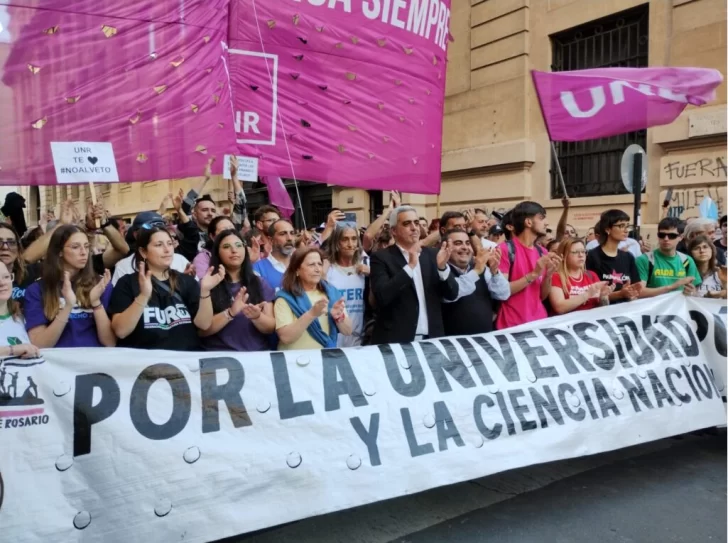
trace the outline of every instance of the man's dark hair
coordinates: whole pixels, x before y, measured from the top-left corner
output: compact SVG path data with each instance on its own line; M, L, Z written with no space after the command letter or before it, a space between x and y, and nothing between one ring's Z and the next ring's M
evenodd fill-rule
M442 216L440 220L440 228L442 229L446 228L449 220L454 219L461 219L459 218L465 219L464 214L458 211L446 211Z
M269 238L273 238L276 232L276 225L283 222L289 224L293 227L293 223L287 219L278 219L278 220L274 222L269 226L267 234Z
M264 215L268 213L274 213L281 217L282 217L280 210L276 207L271 205L265 205L260 207L255 211L254 216L254 222L262 221Z
M719 223L719 227L721 227L721 229L724 224L728 223L728 215L725 215L721 217Z
M501 225L507 240L512 240L512 230L507 226L513 226L513 210L510 210L503 214L501 221Z
M537 202L529 201L524 201L515 206L511 213L512 213L512 222L515 235L520 235L525 229L525 221L530 218L540 215L546 216L546 211L544 207Z
M470 239L466 232L464 230L458 229L448 229L443 235L441 240L445 241L449 240L450 236L456 234L465 234L468 239Z
M615 224L626 221L629 222L630 218L628 214L619 209L612 209L606 211L601 214L600 219L595 228L595 233L599 240L600 245L606 244L608 237L607 230L613 228Z
M658 227L658 231L663 231L670 230L674 229L679 231L680 223L680 219L673 217L665 217L659 222Z
M680 222L678 226L678 233L681 235L683 235L688 223L684 220L680 220Z
M214 205L218 205L216 203L210 194L205 194L195 200L195 207L200 203L206 201L213 203Z

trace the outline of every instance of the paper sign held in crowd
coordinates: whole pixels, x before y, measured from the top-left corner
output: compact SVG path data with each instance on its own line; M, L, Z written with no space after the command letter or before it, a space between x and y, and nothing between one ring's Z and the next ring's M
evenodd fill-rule
M238 164L237 177L239 181L252 182L258 182L258 159L253 157L237 156ZM231 179L230 162L231 155L225 155L224 159L223 174L223 179Z
M51 150L58 184L71 184L91 182L118 182L119 178L112 144L108 142L51 142Z

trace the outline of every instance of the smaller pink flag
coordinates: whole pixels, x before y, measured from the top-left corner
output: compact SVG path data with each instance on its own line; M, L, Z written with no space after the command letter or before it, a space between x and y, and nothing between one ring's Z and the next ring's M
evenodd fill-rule
M607 68L550 73L531 71L544 118L550 138L554 141L579 141L615 135L671 123L679 116L688 104L701 106L715 99L715 90L723 81L722 75L715 69L658 67L652 68Z
M268 187L269 199L271 204L279 208L281 212L286 218L290 219L295 209L290 197L280 177L265 176L260 179Z

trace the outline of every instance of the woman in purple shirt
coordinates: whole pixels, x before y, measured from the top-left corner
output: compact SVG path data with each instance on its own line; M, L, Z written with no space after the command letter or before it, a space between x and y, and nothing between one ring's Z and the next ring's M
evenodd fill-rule
M211 291L213 308L215 314L210 328L200 332L204 349L210 351L254 351L269 350L269 340L267 336L275 330L275 321L272 302L275 296L273 289L261 278L254 273L249 252L239 234L233 230L225 230L218 235L213 246L210 265L216 268L222 263L226 272L225 280Z
M107 269L101 278L94 272L90 255L90 244L87 234L75 225L63 225L56 229L51 237L42 270L42 278L28 287L25 296L25 308L26 326L32 343L41 348L64 347L85 347L116 346L116 341L107 312L112 290L110 273Z

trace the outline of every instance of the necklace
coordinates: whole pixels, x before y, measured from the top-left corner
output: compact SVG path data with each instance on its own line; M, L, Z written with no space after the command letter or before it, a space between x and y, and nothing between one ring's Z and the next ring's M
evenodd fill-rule
M569 276L570 278L576 280L574 281L580 282L583 280L584 272L583 270L579 270L579 272L577 276L575 276L571 273L569 273Z

